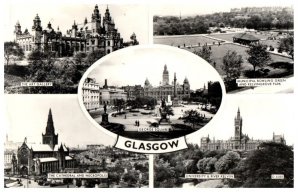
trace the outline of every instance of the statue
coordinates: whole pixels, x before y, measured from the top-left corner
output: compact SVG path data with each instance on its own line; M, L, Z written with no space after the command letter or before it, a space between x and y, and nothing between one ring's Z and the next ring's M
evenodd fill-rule
M105 102L104 107L104 112L106 115L107 110L107 106Z
M102 114L102 118L101 125L108 125L109 124L107 110L107 105L105 102L103 109L104 107L104 114Z

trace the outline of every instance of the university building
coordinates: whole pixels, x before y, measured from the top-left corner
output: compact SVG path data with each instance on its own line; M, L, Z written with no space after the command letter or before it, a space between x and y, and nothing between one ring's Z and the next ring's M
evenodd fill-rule
M169 80L169 72L167 68L167 64L166 66L165 64L162 76L162 81L159 86L156 87L152 86L148 79L145 80L144 87L144 96L148 96L156 99L157 100L163 100L161 99L167 100L169 95L170 96L172 97L172 101L175 96L180 100L184 98L189 98L191 90L190 91L190 86L189 82L187 78L184 79L183 84L178 84L177 82L176 73L174 73L174 79L172 83L170 85Z
M49 22L46 28L43 29L40 18L38 14L34 18L31 32L27 29L22 32L20 22L16 23L14 32L15 36L15 42L17 42L26 54L34 50L48 51L55 53L57 57L72 56L78 52L84 52L88 53L97 50L103 50L107 54L113 51L132 45L138 45L139 43L136 38L135 32L132 34L129 42L123 42L123 39L117 29L113 19L110 14L108 7L107 8L102 19L97 5L96 4L89 21L87 18L83 19L82 23L74 23L64 36L58 26L56 31Z
M273 136L272 140L258 140L250 139L247 135L242 133L242 118L240 114L240 110L238 108L237 115L234 120L235 132L234 137L232 137L228 140L217 140L209 138L209 134L207 137L202 137L200 141L200 149L203 151L224 150L241 150L246 151L258 149L258 147L261 143L266 142L271 142L271 141L279 143L283 143L285 144L286 142L283 135L275 135L273 132Z
M25 137L23 144L18 148L17 153L17 159L13 157L13 171L12 169L13 174L30 175L34 174L37 175L46 174L50 172L63 172L66 168L75 168L75 159L69 156L69 149L63 144L58 145L58 134L55 134L55 130L52 115L51 108L49 111L47 124L46 127L45 134L42 134L42 144L31 144L27 143L27 138Z

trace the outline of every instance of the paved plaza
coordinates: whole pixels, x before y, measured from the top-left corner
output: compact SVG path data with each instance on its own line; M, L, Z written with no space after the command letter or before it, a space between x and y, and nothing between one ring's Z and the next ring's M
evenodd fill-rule
M138 131L138 128L146 128L150 127L151 123L158 123L160 119L159 107L161 106L157 105L154 110L136 109L140 112L125 112L127 113L120 115L118 115L115 117L112 115L116 113L116 111L110 112L109 115L109 122L121 124L125 126L125 130L123 131ZM184 112L191 109L196 110L202 115L206 118L212 118L213 116L214 115L206 111L201 110L202 105L183 105L179 107L172 107L174 114L173 116L169 116L171 123L175 123L184 124L183 120L178 119L184 116ZM102 119L103 118L99 117L94 119L99 123L101 123ZM139 121L139 126L136 126L134 122ZM160 124L160 127L162 127L166 128L166 125L161 126ZM171 129L171 125L167 125L170 127Z

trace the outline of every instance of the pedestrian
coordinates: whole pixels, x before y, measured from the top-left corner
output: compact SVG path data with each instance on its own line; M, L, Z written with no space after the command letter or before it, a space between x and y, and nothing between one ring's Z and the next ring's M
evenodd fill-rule
M138 120L137 122L138 128L140 126L140 122Z

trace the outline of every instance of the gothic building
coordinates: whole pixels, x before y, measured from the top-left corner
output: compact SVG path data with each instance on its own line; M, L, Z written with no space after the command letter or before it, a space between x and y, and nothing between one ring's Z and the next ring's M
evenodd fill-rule
M162 77L162 82L159 86L155 87L151 85L148 79L145 80L144 87L144 96L148 96L154 98L158 100L163 100L161 99L167 100L169 94L173 100L176 96L180 101L181 99L190 97L190 86L189 82L187 78L185 78L182 85L178 84L177 82L176 73L174 73L174 79L172 83L170 85L169 80L169 72L167 68L167 64L166 66L165 64Z
M42 134L42 144L31 144L27 143L27 138L25 137L23 144L18 148L17 153L17 159L18 160L14 159L13 166L13 174L18 173L22 175L30 175L34 174L37 175L46 174L50 172L61 172L68 168L75 168L75 160L69 156L69 150L66 146L61 143L59 146L58 141L58 134L55 134L55 130L52 115L51 108L49 111L47 124L45 134Z
M271 141L279 143L284 143L285 145L285 141L284 136L280 135L275 135L273 132L273 136L272 140L254 140L249 138L247 134L243 134L242 130L243 120L240 113L240 109L238 109L237 114L237 115L234 119L234 137L232 137L228 140L219 140L211 139L208 134L208 136L206 137L202 137L200 141L200 149L203 151L224 150L243 150L245 151L258 149L258 147L261 143L265 142L269 142Z
M56 31L49 22L45 29L42 28L40 16L36 15L33 21L33 25L30 33L27 28L23 33L19 21L15 26L15 42L17 42L26 54L34 50L46 51L55 53L57 57L71 56L78 52L84 52L88 53L97 50L103 50L107 54L113 51L129 46L139 44L134 33L131 36L129 42L123 42L123 39L118 31L107 7L102 19L97 5L96 5L90 19L85 18L81 24L75 22L67 32L63 35L58 26Z

